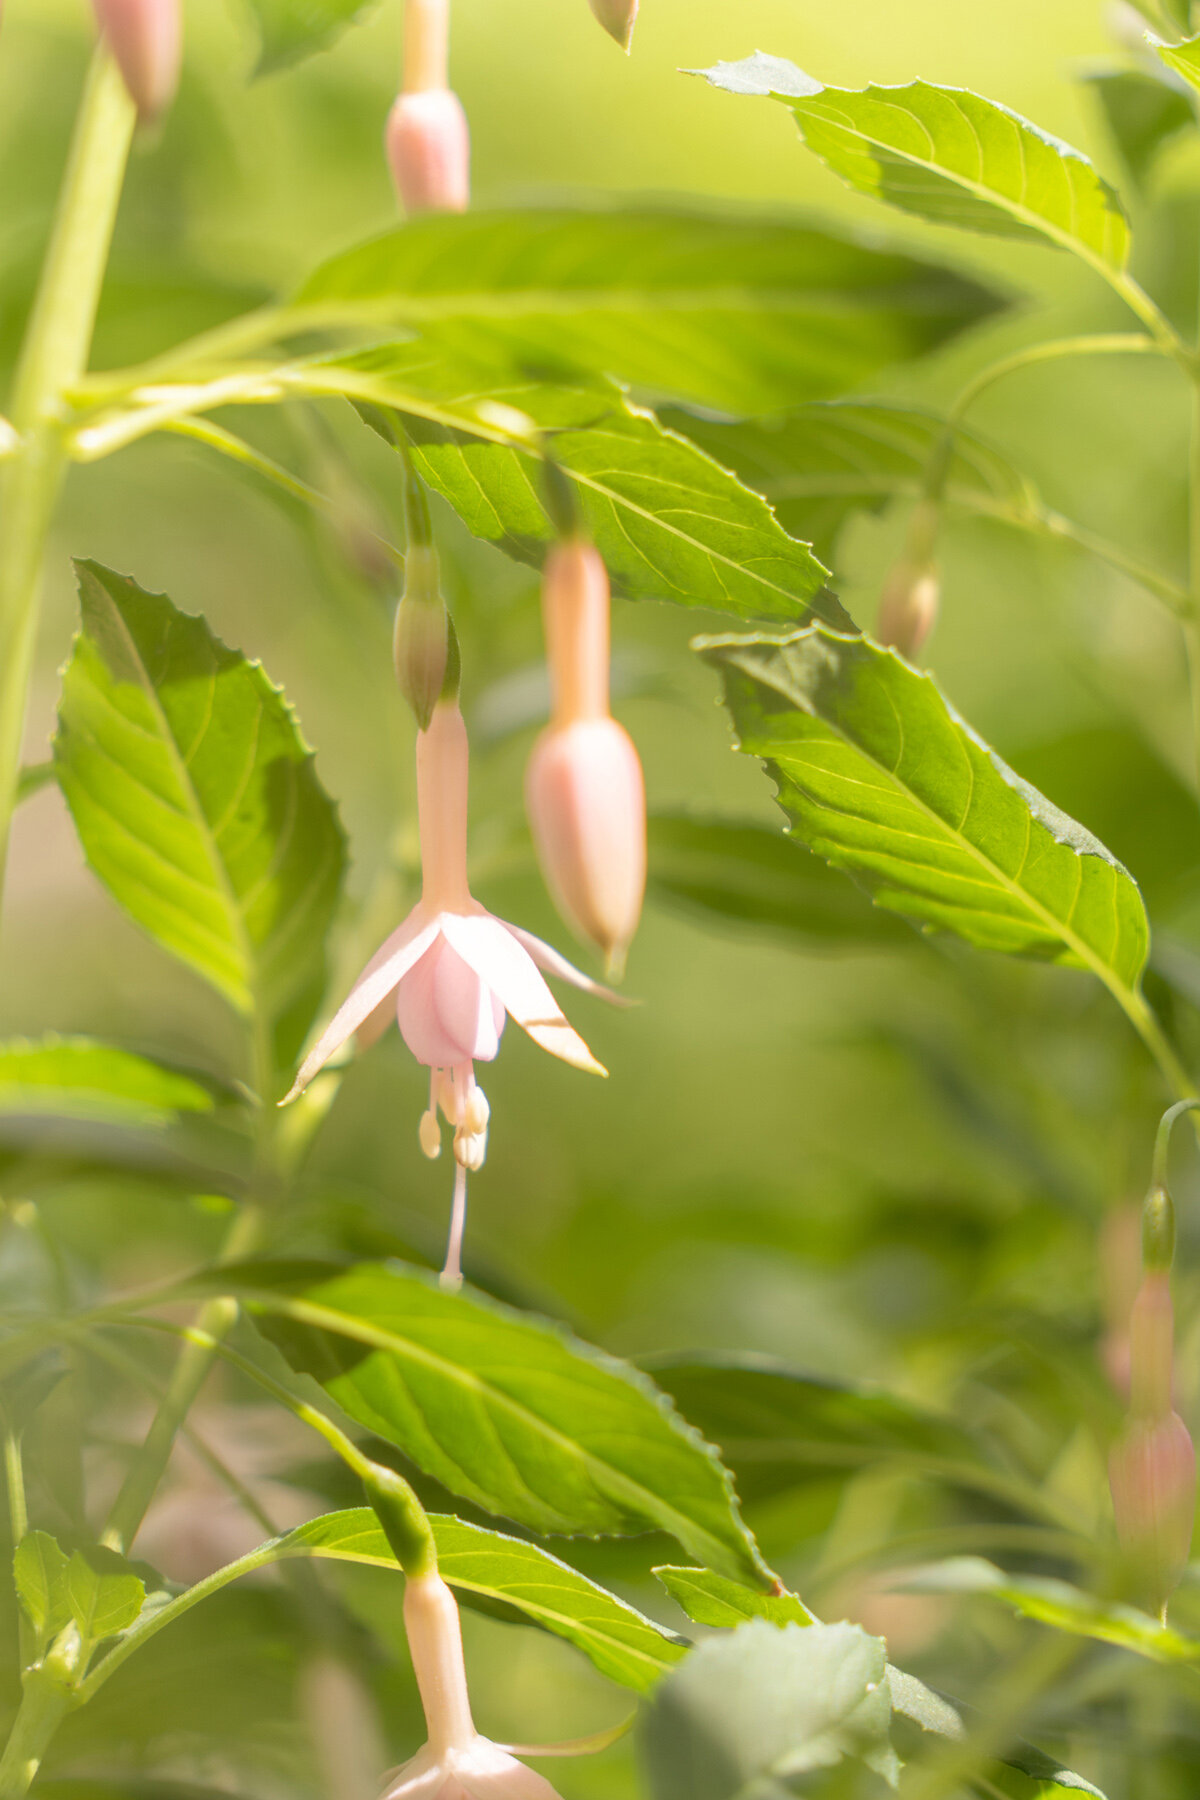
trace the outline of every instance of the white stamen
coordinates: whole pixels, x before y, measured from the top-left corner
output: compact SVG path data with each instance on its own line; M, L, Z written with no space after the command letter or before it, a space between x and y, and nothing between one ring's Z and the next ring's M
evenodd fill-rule
M466 1167L461 1162L457 1163L450 1230L445 1263L440 1276L440 1285L444 1292L457 1292L462 1284L461 1257L466 1215L467 1194Z
M441 1132L436 1112L431 1108L421 1116L419 1127L419 1136L420 1146L425 1156L431 1160L436 1160L441 1154Z
M486 1133L490 1117L490 1108L486 1096L481 1088L473 1084L468 1095L464 1116L464 1123L469 1133L476 1136Z

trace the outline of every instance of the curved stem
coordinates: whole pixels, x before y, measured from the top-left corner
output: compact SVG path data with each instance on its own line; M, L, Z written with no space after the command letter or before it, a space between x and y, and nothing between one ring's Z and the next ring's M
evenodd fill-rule
M1152 1189L1166 1188L1170 1139L1174 1124L1186 1112L1200 1112L1200 1099L1187 1098L1176 1103L1163 1114L1156 1136L1153 1158L1151 1185Z

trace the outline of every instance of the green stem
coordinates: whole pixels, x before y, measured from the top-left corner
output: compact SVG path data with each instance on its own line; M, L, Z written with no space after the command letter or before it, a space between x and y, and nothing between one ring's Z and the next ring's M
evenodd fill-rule
M26 1676L21 1703L0 1763L0 1800L24 1800L49 1745L72 1704L70 1694L40 1670L33 1670Z
M1189 560L1192 607L1190 616L1183 626L1185 639L1191 699L1194 746L1197 770L1197 789L1200 794L1200 378L1193 388L1189 491Z
M1179 1100L1189 1101L1196 1097L1196 1085L1167 1037L1154 1013L1139 990L1113 989L1114 995L1158 1066L1166 1084Z
M21 1433L14 1426L6 1425L4 1429L4 1466L11 1536L14 1552L28 1533L28 1515L24 1475ZM18 1606L18 1629L21 1667L25 1670L34 1654L34 1641L30 1624L22 1609Z
M94 58L81 104L54 226L17 368L10 410L12 423L21 439L19 450L0 463L0 699L0 890L3 884L8 838L19 778L21 741L35 646L44 548L68 461L57 411L62 390L85 371L136 115L112 58L102 48Z

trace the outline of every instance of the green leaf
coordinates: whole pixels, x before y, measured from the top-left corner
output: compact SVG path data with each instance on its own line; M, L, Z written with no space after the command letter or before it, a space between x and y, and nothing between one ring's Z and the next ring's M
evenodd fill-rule
M0 1040L0 1115L47 1115L131 1126L154 1127L166 1125L179 1113L210 1112L214 1106L213 1092L196 1080L144 1057L92 1039L49 1035L39 1040Z
M314 53L328 48L346 28L364 15L375 4L375 0L246 0L261 32L261 52L256 74L266 74L290 66Z
M737 1511L730 1481L715 1453L678 1415L650 1380L556 1327L477 1296L447 1294L417 1271L364 1264L297 1297L264 1293L252 1304L273 1316L272 1333L294 1366L316 1375L346 1413L402 1452L454 1494L541 1533L627 1536L653 1527L668 1532L705 1564L752 1582L765 1580L766 1570Z
M895 500L916 500L923 491L928 466L946 426L943 417L926 409L888 401L843 400L809 405L777 419L723 422L671 411L666 420L770 501L781 523L791 534L812 542L819 555L829 560L845 522L857 512L878 512ZM1031 482L1001 453L971 431L958 428L943 493L948 505L1019 524L1034 525L1045 510Z
M431 1515L441 1575L469 1602L500 1606L507 1618L515 1611L524 1620L566 1639L582 1651L605 1676L636 1692L649 1692L663 1672L687 1654L688 1641L664 1630L624 1602L534 1544L444 1515ZM325 1515L302 1526L280 1541L280 1556L303 1554L394 1567L397 1562L374 1513L368 1508Z
M761 757L778 785L778 799L802 842L854 876L880 905L974 946L1088 968L1123 1002L1136 992L1148 953L1149 929L1139 889L1127 872L1097 840L1012 772L951 709L933 679L871 642L812 628L785 638L712 638L697 646L721 673L742 750Z
M1187 96L1164 71L1160 75L1148 70L1115 67L1087 70L1082 78L1094 93L1102 111L1110 135L1134 182L1144 188L1162 149L1181 132L1195 127L1196 116Z
M780 1627L755 1619L728 1634L705 1641L658 1688L645 1717L644 1744L653 1800L773 1800L800 1791L795 1783L806 1774L856 1756L894 1785L900 1768L887 1736L891 1712L884 1642L849 1624Z
M984 290L950 271L823 230L766 219L649 208L624 211L541 211L428 215L332 258L311 276L293 302L298 311L414 326L448 354L489 362L499 355L551 382L610 375L653 396L671 394L730 411L765 412L859 385L877 370L932 349L1000 304Z
M1200 91L1200 36L1194 36L1177 45L1169 45L1154 38L1152 40L1159 56L1165 65L1195 90Z
M522 421L551 433L555 459L574 481L586 527L604 558L616 593L632 599L666 600L758 618L796 618L809 611L845 629L851 622L824 584L826 572L807 546L786 535L767 503L689 440L663 428L653 415L608 392L512 386L421 361L419 348L401 346L350 362L322 364L327 389L398 410L417 471L459 514L472 534L539 568L556 533L542 501L539 459L529 448L499 440L490 419Z
M122 1632L137 1619L146 1597L145 1585L127 1561L116 1552L100 1545L74 1551L66 1566L65 1588L71 1614L85 1642L94 1643Z
M716 1628L733 1628L753 1618L761 1618L777 1626L796 1624L807 1626L818 1622L794 1593L767 1594L705 1569L659 1566L652 1572L688 1617L698 1624Z
M68 1559L54 1538L44 1531L34 1530L27 1534L15 1550L13 1561L14 1582L21 1605L31 1623L40 1643L45 1643L63 1627L71 1616L72 1609L67 1587Z
M919 1727L922 1732L958 1742L966 1741L971 1731L977 1729L986 1722L974 1710L935 1692L914 1676L889 1665L887 1677L894 1714ZM1103 1793L1091 1783L1033 1745L1016 1740L1008 1745L1002 1759L1005 1766L1047 1786L1088 1794L1095 1800L1105 1800Z
M90 865L116 898L158 943L202 975L240 1012L277 1022L286 1011L293 1038L305 1031L324 986L324 937L336 903L344 860L344 840L334 809L320 786L291 710L260 667L218 642L204 622L93 562L78 564L83 627L64 677L55 765Z
M1123 272L1129 257L1129 226L1119 197L1083 154L1004 106L963 90L915 82L910 85L847 90L824 86L784 60L759 55L735 64L721 63L700 73L713 85L733 93L767 95L783 101L793 112L807 145L853 188L934 222L1008 237L1036 240L1070 250L1105 272Z
M1200 1639L1180 1632L1133 1607L1094 1596L1056 1578L1027 1575L1010 1575L981 1557L953 1557L941 1563L906 1572L902 1581L903 1591L985 1595L1013 1607L1018 1613L1067 1633L1109 1643L1163 1664L1200 1661Z
M783 932L797 945L852 949L911 945L914 936L903 924L873 906L854 886L779 830L749 821L709 818L681 813L653 815L648 822L649 890L656 899L678 903L713 920Z
M26 765L19 771L16 799L18 805L32 797L44 787L55 781L55 769L52 761L45 761L37 764Z

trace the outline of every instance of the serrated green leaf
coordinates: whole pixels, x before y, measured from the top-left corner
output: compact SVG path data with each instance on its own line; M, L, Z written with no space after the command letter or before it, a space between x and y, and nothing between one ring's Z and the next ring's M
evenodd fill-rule
M849 1756L857 1757L894 1785L900 1769L888 1737L891 1709L884 1642L849 1624L778 1627L760 1619L698 1645L683 1665L660 1684L645 1716L643 1742L653 1800L740 1800L749 1795L766 1800L798 1792L799 1779L812 1771L834 1766Z
M967 1556L908 1571L895 1585L908 1592L986 1595L1010 1606L1025 1616L1068 1633L1119 1646L1154 1661L1165 1663L1200 1662L1200 1640L1173 1628L1131 1606L1099 1598L1056 1578L1030 1575L1011 1575L982 1558Z
M994 310L997 298L950 271L823 230L776 221L662 208L621 211L537 211L426 216L336 256L315 271L292 302L296 309L413 326L449 355L487 363L501 355L516 367L558 383L584 377L613 377L653 396L670 394L737 412L771 411L860 384L874 371L928 350Z
M935 1692L914 1676L889 1665L887 1677L894 1714L918 1726L922 1732L958 1742L964 1741L985 1722L974 1710ZM1039 1791L1048 1795L1053 1788L1092 1795L1092 1800L1106 1800L1104 1794L1090 1782L1033 1745L1017 1740L1008 1745L1003 1756L1005 1766L1045 1786Z
M1081 78L1096 96L1109 132L1120 155L1135 183L1144 188L1162 149L1181 132L1196 127L1196 116L1185 91L1181 90L1166 73L1120 67L1088 69Z
M164 1126L178 1113L210 1112L215 1105L212 1091L191 1077L142 1056L93 1039L50 1035L38 1040L0 1040L0 1115L45 1115L132 1126Z
M548 1323L475 1296L446 1294L424 1275L397 1265L364 1265L295 1297L267 1293L250 1300L293 1366L318 1376L338 1405L458 1496L538 1532L568 1535L627 1535L651 1528L666 1530L706 1565L752 1582L766 1579L765 1567L738 1513L730 1482L715 1452L681 1418L649 1379Z
M68 1559L52 1535L35 1529L25 1536L14 1552L13 1565L14 1580L19 1600L40 1642L45 1643L66 1624L72 1612L66 1577Z
M849 90L827 87L781 59L760 56L698 72L719 89L780 99L792 110L807 145L853 188L936 223L1039 242L1070 250L1106 272L1124 271L1129 255L1129 226L1119 197L1083 154L1006 107L964 90L916 82L903 86Z
M660 1566L652 1570L655 1576L688 1617L698 1624L715 1628L733 1628L753 1618L761 1618L777 1626L792 1624L807 1626L818 1622L796 1595L789 1593L765 1593L705 1569Z
M1135 994L1148 955L1149 929L1140 892L1127 871L1097 840L1013 773L950 708L933 679L871 642L812 628L785 638L701 639L699 649L721 673L742 750L761 757L778 785L778 799L802 842L854 876L880 904L932 930L950 933L975 946L1089 969L1120 999Z
M851 949L911 945L914 936L904 924L874 907L853 885L778 829L748 821L681 814L656 814L648 821L648 890L656 899L676 902L713 920L782 932L797 945Z
M1159 56L1165 65L1194 89L1200 91L1200 35L1188 39L1177 45L1169 45L1156 39L1152 40Z
M325 933L336 902L344 860L344 837L288 705L260 667L218 642L204 622L95 563L80 563L79 572L83 627L65 674L54 761L90 865L116 898L156 941L207 979L241 1013L277 1021L286 1010L293 1037L305 1031L323 987Z
M431 1515L441 1575L468 1601L494 1602L576 1645L607 1677L637 1692L649 1692L663 1673L687 1653L687 1641L661 1628L627 1604L536 1545L444 1515ZM305 1524L280 1541L280 1555L303 1554L395 1567L395 1557L373 1511L363 1508L327 1515Z
M312 54L330 47L345 29L372 9L377 0L246 0L257 23L261 38L261 52L256 73L265 74L290 66Z
M95 1643L123 1631L137 1619L146 1597L145 1585L129 1563L115 1551L101 1546L95 1546L74 1551L65 1568L65 1587L70 1613L86 1643Z

